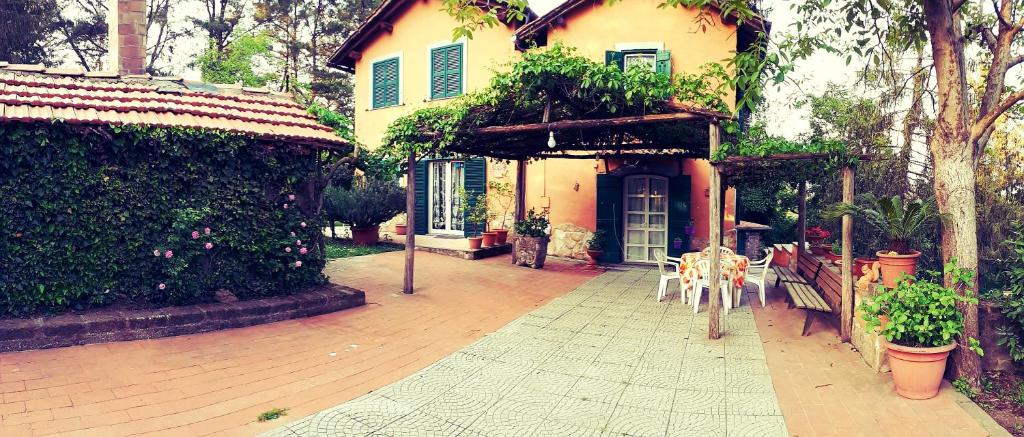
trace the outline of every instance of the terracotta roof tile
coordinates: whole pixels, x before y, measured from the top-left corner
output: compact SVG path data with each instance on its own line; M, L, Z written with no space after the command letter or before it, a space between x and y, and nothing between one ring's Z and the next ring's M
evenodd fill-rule
M316 144L330 147L346 145L345 141L334 134L331 128L322 125L288 94L231 85L215 85L186 81L176 78L141 76L118 76L107 73L51 69L33 65L13 65L0 63L0 122L7 120L47 120L56 118L76 123L117 124L142 124L166 127L183 127L226 130L262 137Z

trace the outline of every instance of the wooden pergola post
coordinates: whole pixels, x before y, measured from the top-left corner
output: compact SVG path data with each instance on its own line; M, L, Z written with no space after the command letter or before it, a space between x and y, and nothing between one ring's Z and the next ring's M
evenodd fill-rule
M406 217L407 228L405 246L405 261L404 282L403 293L412 295L414 286L414 262L415 240L415 212L416 156L415 152L410 152L407 158L407 178L406 207L407 219Z
M798 209L797 238L797 246L794 250L794 256L791 260L791 269L796 272L799 265L799 259L805 249L806 243L806 211L807 189L807 181L801 181L798 190Z
M849 342L851 338L853 315L853 275L852 270L853 238L853 217L848 214L842 217L842 268L841 316L840 339L844 342ZM843 187L842 192L843 203L852 204L854 200L854 170L850 165L844 165L842 172Z
M526 168L527 162L524 158L517 160L515 190L515 199L514 220L517 222L523 220L525 217L526 202L525 201Z
M720 335L720 310L721 298L720 279L721 275L720 252L722 229L721 211L722 207L722 198L718 195L721 190L721 175L719 167L712 163L710 176L709 217L709 235L711 256L709 278L709 324L708 333L709 339L718 339ZM720 145L719 123L715 120L709 123L709 137L710 159L717 155Z

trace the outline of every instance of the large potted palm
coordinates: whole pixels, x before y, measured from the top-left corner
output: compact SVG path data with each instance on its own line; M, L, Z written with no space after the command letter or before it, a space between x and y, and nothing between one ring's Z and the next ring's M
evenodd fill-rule
M870 193L861 195L858 204L838 203L830 206L823 215L827 218L834 219L848 214L861 219L875 227L887 237L889 242L886 249L877 252L883 283L888 288L895 287L898 279L905 274L911 276L915 274L918 259L921 255L920 251L911 248L911 244L920 237L919 232L926 225L942 216L939 212L933 199L915 199L905 203L899 196L887 197L877 197Z
M325 207L328 215L351 227L353 241L356 245L367 246L377 244L379 237L379 225L393 218L398 214L405 211L405 191L395 183L371 178L353 181L352 187L348 189L330 187L325 194Z
M944 273L954 280L955 288L943 287L943 276L932 271L920 279L908 276L901 277L894 288L882 287L878 294L859 305L869 331L879 331L886 338L889 362L897 394L912 399L928 399L934 397L938 392L950 352L955 348L964 331L963 315L957 307L958 303L977 304L978 300L972 296L970 285L973 281L973 271L958 269L954 260L945 266ZM967 347L979 355L983 354L978 339L966 338Z

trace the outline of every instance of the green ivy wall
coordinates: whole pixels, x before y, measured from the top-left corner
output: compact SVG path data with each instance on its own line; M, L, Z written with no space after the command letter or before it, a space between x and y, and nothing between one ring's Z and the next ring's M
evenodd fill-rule
M314 152L284 144L271 144L243 136L218 132L140 127L78 127L59 123L0 123L0 317L103 305L121 301L157 306L209 301L217 289L228 289L243 299L285 294L325 281L322 272L325 263L320 248L320 218L307 216L311 203L297 189L317 165Z

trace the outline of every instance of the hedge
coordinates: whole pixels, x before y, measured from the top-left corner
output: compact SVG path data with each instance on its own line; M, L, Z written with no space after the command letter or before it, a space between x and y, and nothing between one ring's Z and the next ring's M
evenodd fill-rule
M189 129L128 126L84 127L57 122L0 124L0 316L106 305L119 300L159 306L209 301L217 290L227 289L243 299L285 294L323 281L324 257L319 243L322 218L307 216L302 206L314 204L295 191L318 166L314 151L282 143L270 143L242 135Z

